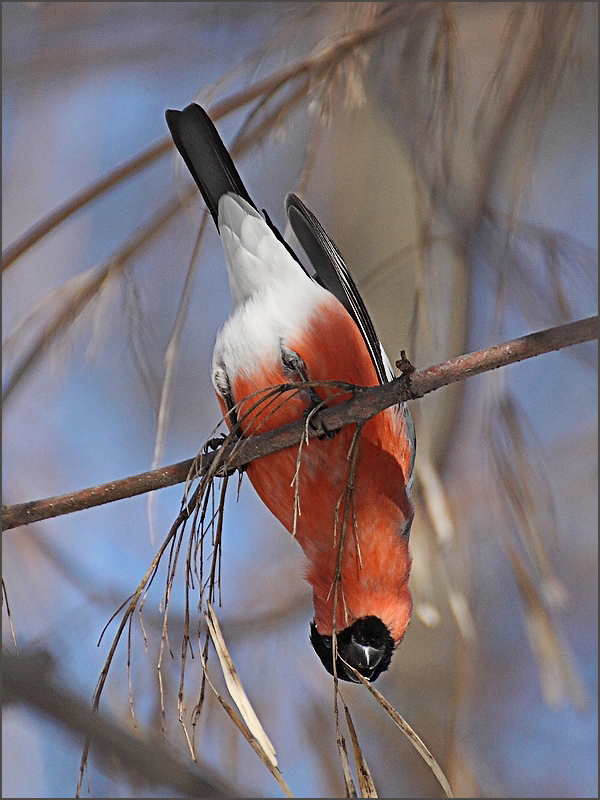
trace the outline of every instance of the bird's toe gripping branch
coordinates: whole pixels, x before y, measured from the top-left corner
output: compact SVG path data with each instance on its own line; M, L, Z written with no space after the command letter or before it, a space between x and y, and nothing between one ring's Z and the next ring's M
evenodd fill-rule
M204 444L203 450L204 454L215 451L219 449L223 446L227 439L227 435L223 433L218 436L211 438Z
M238 441L244 437L236 430L234 429L227 434L223 433L216 437L211 438L204 444L203 453L206 454L213 453L227 447L229 454ZM240 466L232 467L227 467L227 455L225 453L222 464L216 473L222 477L228 477L232 475L237 471L241 474L247 470L247 463Z
M311 429L318 432L317 438L321 439L334 437L338 430L329 430L320 419L319 412L328 405L322 399L314 386L309 385L307 389L309 400L309 405L303 416L306 423ZM298 353L281 343L281 361L284 373L291 381L310 384L306 364Z
M328 439L332 439L338 433L338 429L332 430L327 428L321 418L319 412L328 405L323 401L320 401L313 406L307 409L304 415L305 422L312 430L317 431L317 437L319 440Z

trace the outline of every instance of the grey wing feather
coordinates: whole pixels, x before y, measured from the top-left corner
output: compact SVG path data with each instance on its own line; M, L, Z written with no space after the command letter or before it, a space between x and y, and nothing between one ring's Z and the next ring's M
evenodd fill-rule
M380 383L386 383L394 378L392 367L379 341L371 319L360 294L337 247L325 231L317 219L295 194L291 193L285 198L286 210L292 229L314 268L318 282L331 292L344 306L358 325L373 361ZM407 490L409 494L412 488L416 443L415 429L409 410L405 404L401 404L396 408L396 412L403 415L406 428L406 434L411 444L411 461L407 478Z
M382 350L371 319L358 290L338 249L314 215L295 194L291 193L286 196L285 207L292 229L314 268L319 282L341 302L356 322L365 341L378 376L380 383L386 383L394 377L389 364L382 354Z

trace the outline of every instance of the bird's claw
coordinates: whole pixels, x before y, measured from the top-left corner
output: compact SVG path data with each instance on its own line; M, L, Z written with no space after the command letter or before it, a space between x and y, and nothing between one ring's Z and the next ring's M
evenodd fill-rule
M307 424L312 430L317 432L317 436L318 440L331 439L337 434L338 430L329 430L320 418L319 414L315 413L315 409L310 409L305 413L305 417Z
M205 454L216 451L220 449L229 442L234 443L243 437L235 431L232 431L227 434L223 433L216 437L209 439L205 444L203 450ZM248 464L244 464L240 466L232 467L228 467L225 462L219 469L219 473L223 476L232 476L236 471L242 474L247 470Z
M223 445L227 438L226 434L223 433L218 436L210 439L205 443L203 450L205 454L211 451L215 451L219 449Z

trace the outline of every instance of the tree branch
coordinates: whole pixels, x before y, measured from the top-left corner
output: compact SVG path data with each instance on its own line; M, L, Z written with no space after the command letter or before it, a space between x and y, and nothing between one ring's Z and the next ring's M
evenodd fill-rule
M414 19L428 14L435 9L435 3L402 4L379 15L364 27L342 35L330 46L297 61L288 66L217 103L210 110L210 116L214 122L265 94L273 93L286 84L300 77L311 74L315 69L323 75L339 59L352 52L357 45L365 43L383 32L388 32L393 25L409 25ZM172 136L166 135L145 148L135 156L84 188L38 221L4 249L2 253L2 272L26 251L65 220L101 194L150 165L173 149Z
M50 658L47 653L39 652L26 658L9 654L3 655L3 702L23 702L66 726L70 731L87 735L104 755L115 756L125 771L136 774L155 786L169 787L187 797L237 797L237 793L208 767L189 766L170 754L159 741L145 739L113 721L106 716L93 712L88 704L71 692L57 686L49 679L48 672Z
M325 408L317 414L319 422L329 430L336 430L348 424L363 422L386 408L398 403L416 399L444 386L471 376L535 356L598 338L598 316L558 326L452 359L446 362L420 370L410 371L407 361L398 362L398 366L405 371L401 376L384 385L370 388L356 388L353 397L345 403ZM185 481L195 462L197 474L202 474L218 455L229 471L240 467L255 459L294 445L307 435L310 439L320 432L306 426L303 419L280 428L247 438L227 446L226 453L221 450L120 480L68 494L2 507L2 529L7 530L19 526L148 492Z

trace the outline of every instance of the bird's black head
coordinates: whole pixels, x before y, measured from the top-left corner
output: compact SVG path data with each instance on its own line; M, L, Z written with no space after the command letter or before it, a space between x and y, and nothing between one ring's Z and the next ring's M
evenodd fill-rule
M377 616L366 616L358 619L352 624L337 634L337 651L336 668L338 678L358 683L356 676L347 669L346 664L350 665L372 683L389 666L395 645L394 641L386 625ZM311 625L310 639L315 650L328 672L333 673L332 637L320 634L314 621Z

